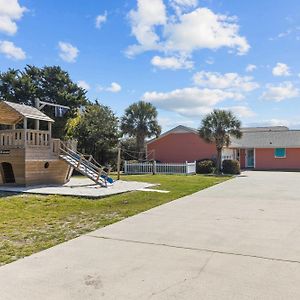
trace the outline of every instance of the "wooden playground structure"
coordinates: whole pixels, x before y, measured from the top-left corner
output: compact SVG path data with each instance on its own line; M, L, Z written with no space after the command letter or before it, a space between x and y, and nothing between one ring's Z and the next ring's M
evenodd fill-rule
M76 150L76 143L69 141L63 142L59 139L52 138L52 124L55 121L40 111L39 106L35 107L13 103L5 101L0 101L0 124L7 129L0 130L0 185L20 185L24 186L37 185L41 185L64 184L69 181L74 169L90 179L100 186L105 186L112 181L101 165L96 162L91 155L86 156L80 153ZM44 107L48 103L43 103L41 107Z

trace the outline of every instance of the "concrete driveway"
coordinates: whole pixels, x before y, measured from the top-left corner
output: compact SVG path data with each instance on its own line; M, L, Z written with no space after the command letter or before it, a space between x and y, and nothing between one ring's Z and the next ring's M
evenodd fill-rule
M39 253L0 268L0 299L56 300L107 299L235 299L300 299L300 173L268 172L245 172L242 176L208 189L159 207Z

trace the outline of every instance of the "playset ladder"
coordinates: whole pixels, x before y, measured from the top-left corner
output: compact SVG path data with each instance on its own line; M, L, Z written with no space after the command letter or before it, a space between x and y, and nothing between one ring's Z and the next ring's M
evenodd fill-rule
M60 149L60 153L59 157L66 162L72 167L83 175L87 177L97 184L103 187L107 187L108 173L104 171L102 166L96 162L94 158L90 155L85 155L80 153L80 152L69 149L65 144L61 142Z

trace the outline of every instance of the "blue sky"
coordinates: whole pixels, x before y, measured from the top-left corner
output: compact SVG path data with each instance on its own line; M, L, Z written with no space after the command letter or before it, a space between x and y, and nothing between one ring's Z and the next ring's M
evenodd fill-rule
M118 115L122 115L125 108L133 102L143 99L151 102L159 109L159 119L165 130L180 124L198 127L203 116L214 108L231 109L240 117L244 125L286 125L292 128L300 128L300 53L300 2L295 0L279 1L264 0L242 1L194 0L116 0L112 1L104 0L50 0L46 1L28 0L0 0L0 70L5 71L9 68L23 69L26 64L41 66L48 65L59 65L70 73L73 80L79 83L88 90L90 100L99 99L101 103L111 106Z

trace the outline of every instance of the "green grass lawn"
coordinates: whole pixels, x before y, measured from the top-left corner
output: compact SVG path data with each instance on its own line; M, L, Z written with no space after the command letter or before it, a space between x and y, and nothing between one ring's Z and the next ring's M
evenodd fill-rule
M0 266L39 251L50 247L96 229L121 220L128 217L173 200L206 188L228 179L228 177L197 176L157 175L153 176L149 175L140 175L138 176L122 176L121 180L127 180L142 181L162 184L158 189L169 190L168 194L145 192L133 192L97 200L82 198L59 196L21 195L16 195L0 194Z

